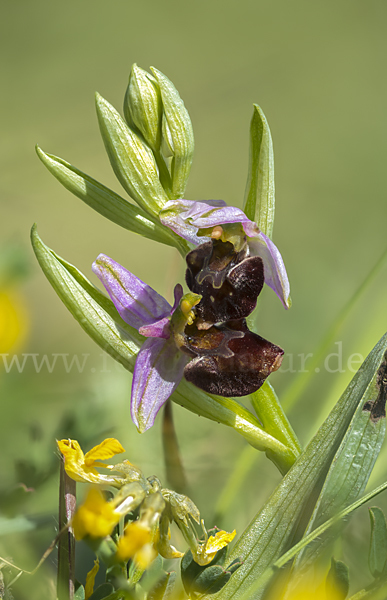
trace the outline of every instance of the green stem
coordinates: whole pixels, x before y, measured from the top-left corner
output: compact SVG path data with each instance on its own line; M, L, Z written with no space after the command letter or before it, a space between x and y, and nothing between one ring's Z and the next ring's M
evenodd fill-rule
M58 561L57 584L57 600L72 600L74 595L74 590L75 576L74 572L75 566L75 540L72 528L70 526L60 537L58 545ZM59 532L70 522L75 512L76 504L76 482L67 475L64 468L64 459L61 455L60 472L59 505Z
M299 456L302 450L300 443L289 421L282 408L274 389L267 380L258 391L255 392L250 396L253 407L263 425L264 430L280 441L292 451L296 459Z
M167 481L171 488L181 494L187 494L188 486L186 477L181 457L176 433L174 425L171 401L169 399L164 407L162 429L162 436L166 474Z

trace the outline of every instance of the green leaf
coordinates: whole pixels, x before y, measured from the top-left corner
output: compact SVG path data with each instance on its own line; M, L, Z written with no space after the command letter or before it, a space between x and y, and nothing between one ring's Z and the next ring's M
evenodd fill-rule
M306 536L302 539L267 568L263 574L247 589L245 593L237 597L241 600L250 600L255 592L263 589L273 575L275 573L284 566L304 548L341 520L347 517L355 510L368 502L381 493L387 490L387 482L386 482L347 507ZM369 598L368 591L364 590L351 597L351 600L360 600L360 598Z
M142 209L135 206L105 186L59 157L46 153L36 145L37 153L41 161L55 178L67 189L96 211L113 222L128 230L139 234L150 239L172 246L181 247L180 239L167 228L163 226Z
M220 565L214 565L203 570L195 579L192 585L192 589L197 593L204 594L213 594L222 589L227 582L231 578L231 573L226 572Z
M386 400L384 387L381 383L386 373L386 364L384 360L370 382L337 451L316 504L313 514L305 533L306 535L354 501L363 493L385 438L386 424L385 416L375 419L375 405L383 413ZM310 546L298 555L294 568L304 570L314 563L327 544L339 534L341 528L337 527L326 536Z
M168 131L167 145L170 149L173 155L171 167L172 183L172 195L173 199L183 198L192 163L194 148L194 139L191 121L187 110L177 90L170 80L158 70L151 67L160 89L163 104L164 114L167 122L163 129L167 127Z
M369 509L371 524L371 535L368 561L371 574L376 578L382 574L385 568L387 559L387 529L385 517L382 510L378 507L374 507Z
M356 411L369 398L369 389L382 362L387 348L387 333L374 348L352 380L336 405L328 417L303 453L278 486L269 500L255 518L234 547L229 560L239 557L244 563L236 572L222 591L222 595L216 597L224 600L240 598L270 565L295 541L301 539L312 513L316 500L322 488L331 464ZM262 587L253 600L260 600L264 591Z
M116 110L104 99L96 93L96 107L101 133L111 164L116 175L121 184L128 193L144 210L156 217L160 210L169 199L160 182L155 158L151 150L142 139L129 128Z
M79 586L75 592L74 595L73 600L84 600L85 598L85 590L83 585L79 585Z
M172 598L175 586L176 577L176 573L172 571L173 572L165 573L163 575L157 583L147 595L147 600L168 600Z
M349 588L349 571L348 567L344 562L337 560L332 557L331 562L331 566L326 579L326 590L327 598L335 598L335 600L345 600L348 594Z
M129 370L133 370L135 359L144 338L136 330L125 323L119 316L112 302L96 288L72 265L63 260L45 245L39 237L35 225L31 232L32 245L38 261L45 275L62 301L87 334L102 348L116 360Z
M271 239L273 231L275 207L274 166L274 160L272 139L268 123L264 114L260 107L254 103L254 111L250 126L250 149L248 175L245 193L244 206L244 212L249 219L256 222L260 230Z

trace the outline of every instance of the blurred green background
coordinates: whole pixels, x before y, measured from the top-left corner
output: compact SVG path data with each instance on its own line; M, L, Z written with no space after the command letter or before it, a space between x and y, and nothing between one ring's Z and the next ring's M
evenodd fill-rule
M129 419L130 375L102 354L65 309L39 269L29 245L29 229L35 221L43 241L93 279L91 264L100 251L110 255L171 300L174 282L183 278L183 263L175 251L126 232L95 213L59 185L36 158L34 144L65 159L123 195L106 156L96 120L93 94L97 90L120 111L131 65L156 66L174 82L190 112L195 134L195 156L186 195L190 199L222 198L232 205L242 206L247 170L249 125L253 102L260 104L268 118L274 142L277 208L274 238L284 258L291 283L293 307L286 312L269 288L263 291L257 326L260 334L283 347L294 359L294 370L300 370L299 354L313 353L336 315L345 306L387 246L385 157L387 136L385 59L387 4L380 0L346 0L318 2L303 0L176 1L89 0L60 2L22 0L2 3L1 41L2 53L1 238L1 250L17 247L27 262L29 274L1 281L4 293L17 309L24 335L5 353L48 355L77 355L84 369L66 371L60 358L50 374L44 365L37 374L30 358L20 373L13 367L8 374L0 361L1 416L0 421L1 506L6 517L18 514L40 515L45 528L0 537L0 554L32 569L53 537L56 524L57 483L55 437L78 436L87 450L108 435L115 435L127 449L127 457L150 475L164 476L160 437L160 420L152 430L140 436ZM352 311L329 352L342 348L343 366L338 373L328 372L323 365L290 417L303 443L307 441L353 374L345 366L352 353L366 354L387 329L385 304L387 267L383 268ZM177 428L192 493L209 526L221 491L245 443L235 432L175 407ZM250 473L222 525L241 532L280 479L275 467L262 457ZM363 584L366 546L359 545L369 535L366 509L354 516L339 556L349 562L353 579ZM54 556L32 581L26 575L14 587L16 598L53 598ZM298 373L286 373L286 367L271 378L280 396ZM92 556L80 550L79 577L92 566ZM373 483L386 479L383 456ZM36 490L23 493L18 482ZM3 320L9 317L0 302ZM378 504L386 507L386 498L379 498Z

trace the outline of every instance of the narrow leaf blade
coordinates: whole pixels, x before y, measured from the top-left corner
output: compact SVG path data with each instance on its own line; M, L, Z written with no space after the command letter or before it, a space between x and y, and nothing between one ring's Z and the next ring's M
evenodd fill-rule
M64 160L51 154L47 154L37 146L36 151L41 161L55 178L67 189L96 211L111 221L130 231L134 232L153 240L172 246L178 246L175 236L170 235L170 230L151 218L148 213L135 206L105 186Z
M257 515L235 546L231 553L230 560L240 557L244 562L222 591L222 596L212 596L224 600L241 598L253 583L288 547L298 541L302 536L333 459L359 405L363 406L365 397L372 381L383 360L387 347L387 333L374 348L352 380L334 408L306 449L281 482L261 511ZM253 599L257 600L262 597L264 590L262 588Z
M369 558L368 560L370 572L375 578L380 576L383 572L385 568L387 560L387 529L385 517L382 510L378 507L374 507L369 509L371 524L371 535L369 551Z
M363 493L385 438L386 424L385 415L375 419L375 401L377 410L383 413L386 399L383 395L383 386L379 383L385 377L386 363L384 359L375 373L359 405L336 454L315 507L312 517L305 533L306 535L321 524L352 503ZM341 526L331 529L329 534L320 539L298 555L293 569L303 571L315 562L328 543L334 539L339 534Z
M244 211L248 218L257 223L261 231L271 239L273 232L275 205L274 166L274 159L272 139L268 123L266 118L262 110L258 105L254 104L254 111L250 126L250 146L248 176L245 193L244 207Z

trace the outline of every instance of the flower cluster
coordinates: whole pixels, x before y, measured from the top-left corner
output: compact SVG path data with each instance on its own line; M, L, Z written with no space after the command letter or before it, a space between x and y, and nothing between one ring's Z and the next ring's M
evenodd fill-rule
M108 438L84 455L77 440L61 440L56 443L64 458L66 474L77 482L89 482L95 484L89 490L83 504L79 506L71 522L76 539L102 540L111 534L120 521L126 518L126 523L122 534L118 539L114 547L114 559L118 562L125 562L131 559L142 569L146 569L159 553L164 558L180 558L184 555L171 544L170 526L172 522L176 523L188 544L196 563L202 566L209 564L219 550L227 546L233 539L236 532L229 533L218 529L214 535L208 535L198 509L192 501L186 496L162 487L159 480L155 476L146 478L139 469L127 461L111 466L100 461L125 451L115 438ZM119 490L111 499L106 499L99 487L109 485ZM195 524L202 528L203 539L199 539ZM127 519L134 510L139 515L137 519ZM111 475L99 473L96 468L111 471Z

